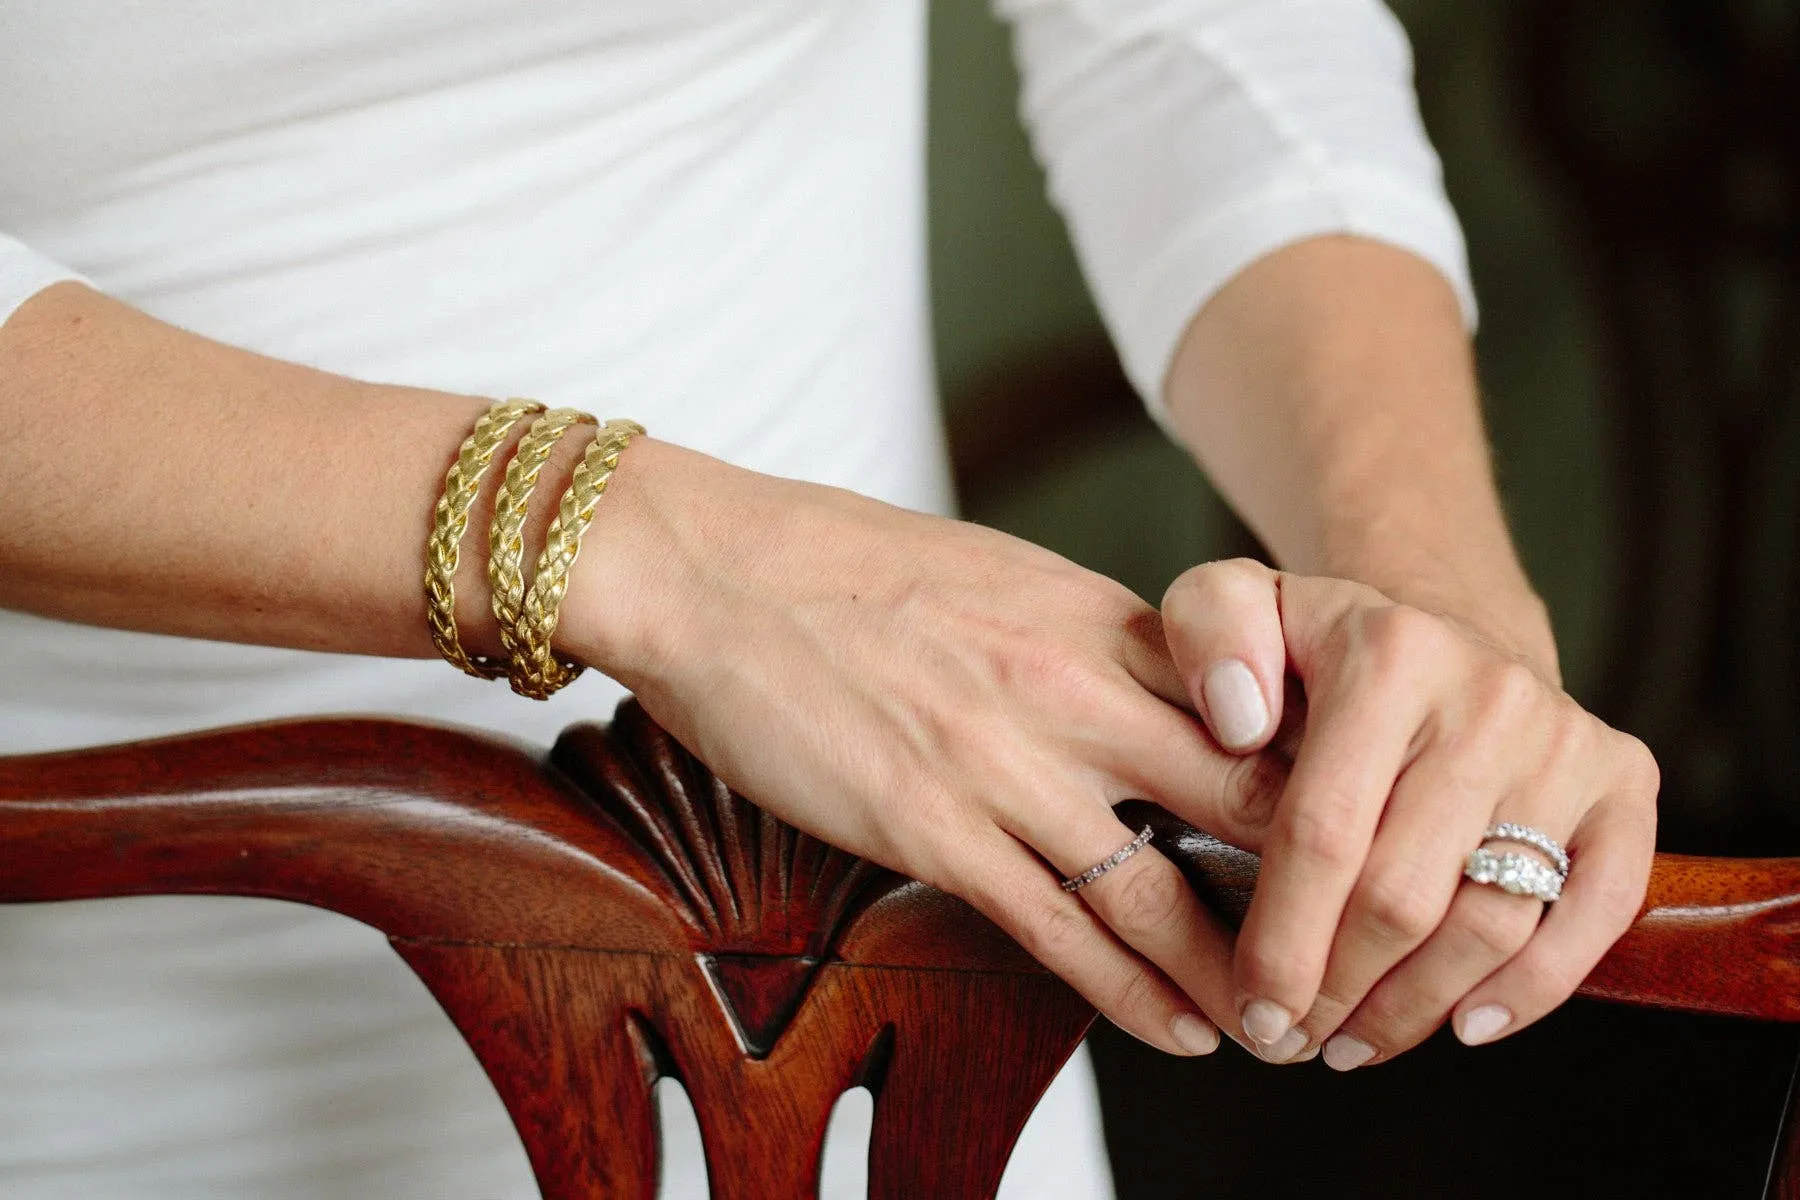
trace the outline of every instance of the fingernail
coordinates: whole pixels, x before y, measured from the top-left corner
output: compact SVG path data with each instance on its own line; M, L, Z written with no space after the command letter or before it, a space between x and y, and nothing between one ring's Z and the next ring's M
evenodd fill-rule
M1258 741L1266 731L1270 718L1269 708L1257 678L1245 663L1236 659L1226 659L1215 664L1207 670L1203 680L1202 691L1212 730L1222 745L1230 749L1244 748Z
M1354 1069L1369 1061L1376 1052L1374 1047L1354 1036L1340 1033L1329 1039L1324 1046L1324 1060L1327 1066L1337 1071L1346 1072Z
M1246 1005L1242 1013L1242 1024L1247 1035L1256 1042L1266 1046L1279 1041L1292 1028L1293 1018L1285 1008L1267 999L1255 999Z
M1513 1015L1506 1007L1498 1005L1485 1005L1469 1011L1462 1017L1458 1029L1458 1037L1465 1045L1474 1046L1491 1040L1503 1031L1512 1023Z
M1182 1013L1173 1018L1170 1030L1176 1043L1189 1053L1195 1055L1210 1054L1218 1048L1220 1041L1219 1033L1211 1024L1192 1014Z
M1279 1064L1293 1060L1307 1044L1308 1039L1304 1030L1294 1027L1274 1043L1263 1048L1260 1053L1266 1061Z

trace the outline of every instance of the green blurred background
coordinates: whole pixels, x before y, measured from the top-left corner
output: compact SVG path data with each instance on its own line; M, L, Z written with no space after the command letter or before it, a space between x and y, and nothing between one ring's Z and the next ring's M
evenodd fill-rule
M1524 558L1554 612L1570 684L1578 691L1593 677L1606 558L1606 458L1592 367L1593 350L1579 289L1579 253L1507 120L1498 72L1498 8L1460 0L1396 4L1415 43L1424 111L1444 162L1448 187L1468 230L1473 271L1481 302L1480 361L1500 476ZM1061 346L1093 344L1104 336L1060 218L1051 207L1017 113L1017 85L1006 30L978 0L938 0L932 5L930 151L933 300L940 379L953 415L975 403L991 380ZM1092 454L1059 461L1054 475L982 500L969 516L1030 538L1126 583L1154 602L1177 573L1234 545L1216 497L1188 458L1145 420L1120 429Z

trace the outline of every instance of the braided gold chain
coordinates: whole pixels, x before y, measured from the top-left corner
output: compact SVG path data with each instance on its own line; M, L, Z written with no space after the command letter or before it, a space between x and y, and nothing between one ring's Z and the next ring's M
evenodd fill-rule
M560 618L560 607L567 590L569 573L579 554L581 542L623 452L634 437L644 434L644 428L631 420L608 420L587 448L581 463L576 467L550 527L523 605L523 619L516 630L520 647L510 679L515 692L542 700L574 679L582 667L557 660L550 646Z
M495 402L476 422L446 474L443 490L435 506L433 530L427 544L424 580L429 630L439 653L454 666L477 678L494 679L505 673L505 665L497 660L467 654L461 645L455 618L454 581L460 558L460 547L481 482L493 459L519 421L527 415L544 411L544 405L521 398Z
M498 623L500 638L509 660L509 675L516 683L524 664L520 619L527 587L523 575L523 528L532 494L543 468L556 444L574 424L599 424L593 416L568 408L555 408L538 417L520 443L509 465L496 500L490 535L488 571L492 610ZM579 671L572 662L567 668Z

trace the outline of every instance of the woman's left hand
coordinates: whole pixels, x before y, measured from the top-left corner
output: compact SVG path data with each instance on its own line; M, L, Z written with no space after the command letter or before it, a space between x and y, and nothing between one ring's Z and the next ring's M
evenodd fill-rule
M1553 682L1451 618L1401 604L1358 582L1284 574L1246 559L1195 567L1174 583L1162 603L1168 641L1201 715L1218 740L1253 769L1282 725L1299 731L1288 779L1270 804L1215 834L1263 855L1262 873L1235 951L1235 982L1245 1030L1270 1061L1295 1061L1322 1044L1326 1062L1341 1070L1386 1060L1415 1045L1452 1016L1456 1034L1467 1044L1487 1042L1531 1024L1564 1001L1631 922L1642 903L1654 848L1658 770L1644 744L1589 715ZM1551 904L1464 879L1464 861L1499 821L1533 826L1566 846L1572 864L1561 899Z

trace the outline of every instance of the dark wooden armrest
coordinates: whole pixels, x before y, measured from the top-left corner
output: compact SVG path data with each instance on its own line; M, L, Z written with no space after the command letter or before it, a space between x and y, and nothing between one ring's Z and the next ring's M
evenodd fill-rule
M1800 859L1740 859L1658 854L1653 864L1646 903L1637 920L1578 989L1580 995L1644 1006L1782 1021L1800 1021ZM1257 857L1217 841L1149 805L1134 805L1126 823L1149 822L1157 827L1158 840L1213 908L1235 923L1242 919L1256 880Z
M846 1087L865 1082L878 1094L870 1161L873 1197L990 1196L1023 1120L1090 1024L1094 1011L965 904L803 836L737 797L630 703L609 728L578 726L563 736L547 764L512 744L459 731L379 720L308 720L71 753L0 759L0 903L185 892L268 897L326 907L382 929L469 1039L517 1123L547 1199L654 1196L656 1145L649 1084L675 1074L690 1091L719 1196L741 1200L808 1195L831 1106ZM1800 904L1800 860L1731 861L1658 856L1647 911L1581 989L1585 994L1641 1004L1780 1020L1800 1019L1795 915ZM1255 885L1256 860L1143 805L1168 851L1213 906L1236 920Z

